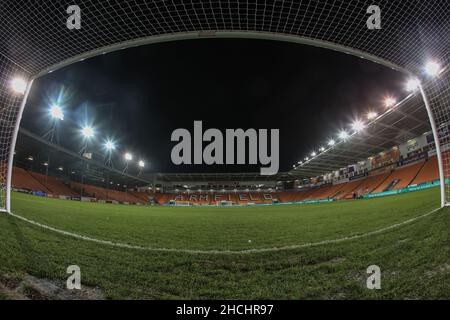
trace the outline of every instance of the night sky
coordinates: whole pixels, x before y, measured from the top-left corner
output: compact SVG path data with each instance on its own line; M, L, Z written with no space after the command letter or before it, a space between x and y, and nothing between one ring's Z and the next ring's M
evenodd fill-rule
M81 124L88 123L95 127L97 138L91 145L92 151L99 151L101 142L107 137L115 137L118 147L116 163L121 163L119 158L126 150L147 161L147 171L155 172L259 172L259 166L239 165L208 166L188 165L176 166L171 163L170 152L175 143L170 141L171 132L178 128L187 128L193 135L193 120L203 120L203 129L212 128L224 129L229 128L280 128L280 171L290 170L292 165L336 135L339 130L350 125L352 120L363 117L368 110L382 111L382 100L385 95L403 96L403 75L380 65L349 55L324 49L283 42L239 39L203 39L162 43L128 49L95 57L56 71L35 81L23 117L22 126L39 134L43 134L50 129L48 106L58 99L58 94L63 91L60 103L64 107L65 118L58 127L59 143L75 151L82 147L79 130Z

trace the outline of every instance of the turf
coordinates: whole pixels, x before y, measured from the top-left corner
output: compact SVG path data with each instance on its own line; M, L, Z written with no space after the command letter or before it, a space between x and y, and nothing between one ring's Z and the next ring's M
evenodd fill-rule
M0 275L31 274L38 277L64 280L67 276L65 272L68 265L76 264L81 267L83 284L100 287L108 298L143 298L150 299L181 298L185 299L200 298L258 298L293 299L400 298L450 298L450 267L448 230L450 226L449 210L445 209L410 224L372 236L344 242L300 249L248 254L222 255L143 251L111 247L68 237L40 228L6 215L0 217ZM14 212L50 226L92 237L144 246L209 250L235 250L276 247L338 238L362 233L385 227L425 213L438 206L438 188L385 198L322 204L257 207L215 208L162 208L83 203L40 198L14 193L13 202ZM379 265L382 272L382 290L367 290L366 285L366 268L373 264Z

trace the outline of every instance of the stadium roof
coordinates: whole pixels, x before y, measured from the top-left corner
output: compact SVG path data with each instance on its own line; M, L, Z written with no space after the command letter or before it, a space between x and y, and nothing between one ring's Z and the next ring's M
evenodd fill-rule
M272 181L291 181L299 178L295 172L281 172L277 174L272 176L261 176L260 173L160 173L156 174L156 178L160 181L173 182L202 182L218 181L222 182L239 181L255 182Z
M323 152L317 152L316 156L309 159L296 166L291 172L296 175L307 177L312 177L321 175L339 169L366 159L379 153L391 149L391 148L430 131L431 129L426 110L420 95L411 94L398 104L367 124L363 130L354 134L330 147Z
M76 152L67 149L49 141L21 127L19 134L20 138L16 147L16 161L25 162L28 156L32 156L36 165L41 166L50 159L49 164L50 169L54 170L59 167L63 167L66 174L71 175L75 174L79 176L82 174L87 178L98 181L106 180L109 176L109 180L126 185L133 186L140 186L152 184L152 180L144 177L131 174L122 171L116 168L105 165L104 162L98 159L89 159Z

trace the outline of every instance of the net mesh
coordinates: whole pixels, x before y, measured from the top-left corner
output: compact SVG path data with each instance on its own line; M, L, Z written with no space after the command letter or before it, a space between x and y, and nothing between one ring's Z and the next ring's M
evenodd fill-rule
M450 201L450 184L448 180L450 177L450 69L448 68L435 79L427 84L425 88L425 91L429 101L436 125L443 163L443 167L444 179L446 180L445 189L445 199L448 204Z
M29 78L29 74L9 60L1 55L0 56L0 210L6 210L6 189L8 170L8 164L12 140L17 117L22 100L22 95L15 93L11 90L11 80L17 77L25 79Z
M76 2L81 10L81 29L68 30L66 23L69 16L66 10L74 1L30 1L4 0L0 3L0 101L2 122L0 132L2 141L0 155L2 166L0 181L3 190L5 183L4 167L9 155L9 148L20 99L7 92L10 78L20 71L33 76L52 70L57 64L84 54L113 50L110 46L121 44L125 47L132 45L131 40L146 39L159 39L165 36L179 35L213 36L225 32L233 32L272 35L283 35L322 41L321 45L334 44L350 49L377 57L415 74L420 74L424 62L430 57L438 59L444 65L450 64L450 2L441 0L375 1L381 10L381 30L371 30L365 25L370 15L366 10L374 1L350 0L224 0L187 0L183 1L163 0L157 1L115 0L102 1L80 0ZM428 88L437 122L443 124L448 114L448 75ZM445 159L446 170L450 171L449 159ZM0 207L3 207L4 198L3 194Z

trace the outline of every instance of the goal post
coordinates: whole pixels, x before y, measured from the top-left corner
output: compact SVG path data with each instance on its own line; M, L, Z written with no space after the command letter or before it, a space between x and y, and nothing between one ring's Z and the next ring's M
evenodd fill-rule
M432 111L429 100L424 89L422 84L419 82L418 86L424 103L426 108L432 130L435 146L438 164L439 177L440 183L440 206L443 207L446 205L447 201L445 194L445 186L444 167L441 146L438 131L437 131L435 118Z

